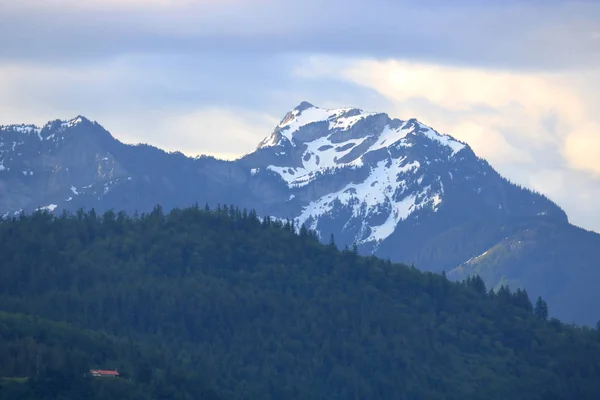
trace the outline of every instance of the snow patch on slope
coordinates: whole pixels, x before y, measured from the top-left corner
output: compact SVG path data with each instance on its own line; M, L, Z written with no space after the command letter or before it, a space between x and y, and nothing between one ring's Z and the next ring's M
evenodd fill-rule
M448 135L442 135L438 133L431 128L424 125L421 125L426 128L423 132L426 136L432 140L436 141L443 145L452 149L453 155L460 151L467 146L455 140Z
M267 169L275 172L280 175L289 187L298 187L305 186L321 173L325 173L333 169L340 167L357 167L362 166L362 161L358 159L348 163L341 164L337 161L352 151L356 146L361 144L366 138L352 140L345 142L341 145L332 143L329 137L323 137L307 144L308 147L304 154L302 159L303 167L282 167L270 165Z
M315 140L311 142L306 143L307 148L302 157L302 167L284 167L271 165L266 168L280 175L289 187L301 187L307 185L320 175L325 173L332 172L340 168L356 168L364 165L363 156L370 152L386 148L392 145L407 147L411 147L413 145L402 140L412 131L404 125L397 129L393 129L388 126L379 134L375 143L369 147L358 157L350 161L342 163L340 160L366 141L372 139L374 135L372 135L357 139L351 139L341 143L336 143L332 141L330 135Z
M385 127L379 136L377 142L368 149L369 152L374 151L396 145L396 146L411 147L412 144L402 140L410 133L413 131L408 128L406 124L397 129L392 129L389 125Z
M347 130L362 119L377 114L370 112L365 112L361 110L355 109L358 114L347 116L344 115L353 110L352 108L326 109L313 106L302 111L297 108L292 111L291 114L278 125L279 130L284 137L291 142L294 134L301 128L307 125L317 122L329 122L328 129L332 130L336 129Z
M51 204L46 206L45 206L35 209L35 211L39 211L46 210L52 212L59 206L55 204Z
M0 132L7 132L12 131L23 134L28 134L35 133L39 135L41 128L38 127L34 125L29 125L22 124L18 125L6 125L0 126Z
M299 145L294 139L296 134L308 125L319 122L328 124L322 128L324 133L311 141L305 141L301 144L306 147L301 156L300 162L302 166L292 166L270 165L265 168L276 173L291 187L299 187L307 185L318 176L341 168L362 166L364 155L378 150L403 147L408 148L414 146L409 139L409 135L423 135L429 139L450 149L452 157L467 146L446 135L442 135L415 120L405 122L398 120L391 120L383 127L375 125L380 131L375 130L360 138L351 138L340 143L339 136L333 139L333 134L351 129L355 124L364 119L383 114L368 112L353 108L327 109L315 107L307 103L303 103L288 114L277 127L272 135L266 138L259 144L258 148L265 148L290 144L294 147ZM340 161L357 147L362 145L367 140L374 142L369 146L361 146L362 151L354 157ZM287 153L283 150L276 153L278 157ZM258 170L252 169L250 173L254 174Z
M486 250L485 252L477 256L471 258L464 263L467 264L473 263L479 260L484 257L488 254L489 250Z
M83 122L83 118L79 116L75 118L67 121L62 122L61 125L63 128L68 127L73 127Z
M424 207L429 207L436 211L441 201L442 191L431 194L431 186L424 187L417 193L406 193L406 181L401 179L404 173L415 173L422 167L418 161L406 163L406 158L390 160L380 161L371 171L367 179L361 183L350 183L339 191L322 197L303 208L301 215L296 219L299 226L308 223L309 228L318 232L318 222L319 218L334 211L334 208L340 205L350 208L352 216L346 225L357 221L361 227L357 243L380 242L391 235L399 222L406 219L415 211ZM369 224L369 218L382 213L387 213L387 217L380 225Z

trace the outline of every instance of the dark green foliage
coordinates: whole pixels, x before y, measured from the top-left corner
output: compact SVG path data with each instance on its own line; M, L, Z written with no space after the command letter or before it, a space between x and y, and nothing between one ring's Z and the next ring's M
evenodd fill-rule
M185 399L194 398L215 400L220 399L200 374L185 369L193 366L182 360L175 361L169 354L150 346L141 346L130 340L121 340L101 333L75 328L72 324L52 322L41 318L0 312L0 399L5 400L17 400L74 399L79 398L105 400L116 399L138 399L155 398L154 394L161 390L169 392L172 399ZM93 378L85 375L91 369L116 369L120 372L120 378L112 379ZM164 373L176 367L177 379L165 377Z
M548 307L546 301L545 301L540 297L539 296L536 302L534 310L534 314L539 318L545 320L547 320L548 316Z
M595 331L537 318L526 292L503 287L489 292L478 276L456 284L442 276L371 257L359 257L353 248L341 251L320 243L312 231L270 218L259 219L254 213L223 205L212 211L197 207L164 213L160 207L135 218L111 211L101 216L84 212L55 218L43 212L0 222L0 307L14 324L4 330L0 358L0 376L11 378L28 377L26 383L9 380L0 385L12 398L31 398L34 390L46 390L46 398L75 398L69 388L74 388L85 398L140 398L189 399L213 398L212 379L224 399L545 399L550 398L597 399L600 392L600 341ZM82 379L78 374L90 368L117 368L129 378L113 382ZM37 353L42 348L42 372L37 374ZM16 338L7 336L17 328L24 332ZM67 333L51 333L56 325Z
M466 279L466 283L465 281L466 286L473 288L476 292L484 296L487 292L485 284L483 280L478 276L473 276L475 277L470 277ZM447 275L443 274L444 278Z

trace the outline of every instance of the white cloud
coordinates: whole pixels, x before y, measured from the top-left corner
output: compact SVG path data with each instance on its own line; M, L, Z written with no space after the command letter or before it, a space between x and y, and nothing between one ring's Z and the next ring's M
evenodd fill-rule
M118 137L130 143L148 142L167 151L180 151L189 156L195 156L203 154L209 154L222 159L234 159L252 150L277 124L280 120L265 114L236 109L229 109L209 107L181 113L167 114L160 115L149 121L130 120L124 119L115 120L110 130Z
M502 133L492 127L485 125L485 121L477 122L478 118L474 118L453 125L451 132L457 132L456 137L469 144L472 148L476 150L479 156L488 159L502 160L503 163L523 163L532 161L532 157L528 149L519 148L511 144Z
M124 79L124 71L116 66L109 68L103 65L83 66L64 68L19 64L0 64L0 124L19 123L31 123L42 124L65 113L76 114L65 116L70 117L83 112L88 108L86 98L90 95L110 96L111 83Z
M600 197L600 185L595 181L577 171L566 169L560 169L548 164L532 167L524 171L517 169L512 172L522 174L527 178L523 183L528 187L549 195L555 201L564 208L568 215L571 223L600 233L600 216L598 200Z
M543 193L552 193L556 195L564 191L567 186L567 182L569 173L567 171L559 169L543 169L539 169L529 173L527 187Z
M570 165L574 168L585 171L590 171L600 178L600 123L594 122L589 122L587 124L575 127L573 131L566 135L565 139L564 154Z

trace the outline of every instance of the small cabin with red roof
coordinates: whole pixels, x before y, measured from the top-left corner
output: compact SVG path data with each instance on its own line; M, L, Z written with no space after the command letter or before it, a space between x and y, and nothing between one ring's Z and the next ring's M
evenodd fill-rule
M90 370L90 372L91 376L96 377L118 377L119 375L118 371L116 370Z

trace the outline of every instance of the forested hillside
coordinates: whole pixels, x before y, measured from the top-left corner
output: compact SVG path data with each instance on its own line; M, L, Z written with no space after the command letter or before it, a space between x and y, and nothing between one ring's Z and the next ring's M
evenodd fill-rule
M52 322L43 318L0 312L0 400L88 399L99 400L186 399L199 399L216 400L220 398L207 380L208 376L199 372L203 369L199 364L180 359L160 347L149 347L149 340L143 346L134 342L132 337L117 339L106 334L77 328L72 324ZM87 378L90 369L112 369L116 367L121 375L119 379Z
M437 275L371 257L360 257L354 249L338 250L334 243L321 245L313 233L232 207L176 209L165 215L159 206L149 214L130 216L120 213L81 212L57 217L40 212L0 222L0 394L3 398L97 398L350 399L599 399L600 391L600 331L549 321L542 300L535 309L524 290L489 292L478 278L459 284ZM95 380L81 377L90 368L117 368L124 376L115 381Z

